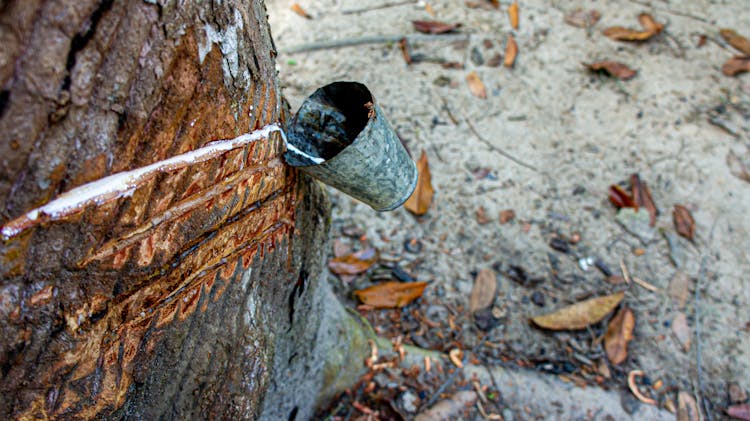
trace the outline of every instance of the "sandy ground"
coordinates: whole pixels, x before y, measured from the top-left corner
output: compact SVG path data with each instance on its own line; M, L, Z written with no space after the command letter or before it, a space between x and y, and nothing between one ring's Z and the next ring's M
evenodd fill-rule
M434 298L465 307L477 269L499 268L497 307L504 320L493 332L502 354L528 361L570 362L580 369L582 356L596 362L604 353L595 338L607 325L603 324L594 331L553 333L530 327L527 318L577 301L586 294L602 295L624 287L609 284L600 270L581 268L579 258L597 257L618 275L621 259L632 274L658 287L656 293L635 285L628 287L625 302L634 311L637 323L627 362L615 368L608 384L626 390L626 372L642 369L653 383L661 379L670 391L686 390L704 399L703 405L716 419L728 404L727 389L731 381L750 391L750 217L750 184L731 174L726 157L731 153L750 162L750 74L731 78L720 73L723 62L736 53L719 39L718 28L729 27L749 35L750 12L745 1L642 1L553 2L536 0L520 2L520 29L511 30L503 1L500 10L472 9L457 1L430 1L436 17L429 16L423 5L409 4L350 13L384 4L382 0L300 0L312 19L303 18L290 10L293 0L267 1L284 93L294 110L318 87L335 80L358 80L369 87L414 155L427 151L436 195L430 211L418 219L404 209L382 214L333 190L333 239L357 226L384 255L396 256L417 279L432 281L424 297L425 306ZM435 41L411 43L412 54L460 62L465 69L446 69L435 63L406 64L397 44L383 43L289 54L283 50L316 41L353 39L371 35L415 34L410 21L432 19L462 23L459 33L468 34L468 41ZM606 199L609 184L627 185L629 175L637 172L649 185L661 213L646 245L616 223L616 209ZM637 14L645 11L667 24L665 33L642 45L617 42L602 36L601 29L615 25L638 27ZM581 63L607 59L620 61L639 71L636 78L623 82L588 73ZM692 243L674 234L672 205L687 205L696 219L696 240ZM578 7L598 9L603 18L589 31L566 24L563 16ZM513 33L520 50L514 68L490 67L485 62L504 49L506 36ZM682 310L669 295L669 283L679 270L690 276L687 304ZM675 338L671 325L678 312L686 313L691 339L687 352ZM475 70L487 87L487 100L471 96L465 77ZM506 273L515 264L543 282L526 286L510 280ZM580 232L581 241L564 254L548 246L552 236L569 238ZM424 245L419 253L404 252L404 240L418 238ZM476 330L468 316L462 322L466 344ZM517 219L500 225L498 213L513 208ZM482 206L491 222L479 225L475 213ZM344 285L332 274L331 280L345 293L359 285ZM467 118L491 147L477 138L465 122ZM524 166L505 158L498 149L523 161ZM474 177L482 167L490 170L486 177ZM705 46L697 47L701 34L708 36Z

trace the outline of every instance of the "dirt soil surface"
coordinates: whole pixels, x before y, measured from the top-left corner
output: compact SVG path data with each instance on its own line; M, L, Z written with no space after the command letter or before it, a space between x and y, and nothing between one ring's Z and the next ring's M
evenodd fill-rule
M462 1L430 1L433 17L423 3L373 0L303 0L298 3L312 18L303 17L291 10L294 0L267 1L284 93L294 111L316 88L339 79L366 83L414 156L426 151L436 194L428 213L417 218L404 208L382 214L332 189L334 243L341 250L374 247L381 252L381 264L353 280L329 275L342 299L356 307L351 292L377 282L378 272L395 263L413 278L430 282L422 299L404 309L367 312L382 335L404 335L404 342L446 352L453 348L478 349L475 364L512 366L549 373L577 387L596 385L621 392L623 408L637 417L637 404L627 385L627 374L642 369L641 390L664 409L676 404L678 390L695 396L707 419L721 419L730 403L729 386L750 391L750 173L750 150L750 72L733 77L722 75L722 64L739 53L720 38L719 29L728 27L750 37L750 14L746 1L639 1L555 2L535 0L519 2L520 28L511 28L504 1L499 8L469 6ZM623 364L608 363L601 339L609 318L586 329L556 332L535 328L528 319L582 300L625 290L624 305L632 309L637 323ZM409 42L409 51L415 62L408 66L396 41L291 53L295 47L321 41L348 41L370 36L415 35L412 20L435 20L462 24L453 34ZM617 221L618 210L608 199L608 187L616 183L627 190L633 173L647 183L659 212L653 229L636 217L629 230ZM498 292L492 308L497 325L482 333L467 308L476 273L486 267L497 273ZM608 39L601 31L615 25L638 28L638 14L649 13L666 28L647 42L629 43ZM637 71L636 77L624 81L587 71L583 63L616 60ZM692 242L676 234L672 208L683 204L695 218L695 237ZM588 29L566 23L565 16L578 8L598 10L602 18ZM496 66L512 33L519 51L513 67ZM474 71L486 88L486 99L473 96L466 81ZM622 268L648 284L621 283ZM418 329L420 316L440 326L425 332ZM512 209L516 218L501 224L500 212ZM552 406L535 413L539 417L555 417ZM445 68L440 62L458 62L462 68ZM474 347L482 337L493 346Z

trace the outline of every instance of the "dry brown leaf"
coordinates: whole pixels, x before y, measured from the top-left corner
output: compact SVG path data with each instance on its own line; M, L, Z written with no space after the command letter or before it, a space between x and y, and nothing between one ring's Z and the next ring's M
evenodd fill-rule
M449 352L449 358L454 365L459 368L463 368L463 366L464 366L462 361L464 354L462 350L458 348L455 348L450 351Z
M420 159L417 163L418 177L417 186L409 199L404 203L404 207L412 213L416 215L422 215L427 212L433 200L434 190L431 181L431 177L427 155L423 149Z
M478 224L483 225L489 223L491 220L487 217L486 213L485 208L480 206L477 210L476 213L476 219Z
M470 90L473 95L479 98L486 99L487 97L486 89L478 74L474 71L471 71L466 77L467 82Z
M635 397L640 401L647 404L652 405L657 405L657 402L653 399L645 395L639 390L636 379L646 376L642 370L633 370L628 373L627 381L628 387Z
M611 185L608 191L608 196L610 201L618 208L631 207L635 207L635 203L631 195L619 186L617 185Z
M696 401L692 395L685 391L680 391L678 394L678 406L676 416L676 421L701 421L700 413L698 409Z
M727 43L744 54L750 57L750 40L742 36L732 29L725 28L720 30L721 35Z
M677 309L682 309L685 307L687 300L689 291L690 277L685 272L677 271L671 280L668 287L668 294L672 299Z
M737 405L732 405L727 408L727 414L732 417L741 420L746 421L750 421L750 404L739 404Z
M585 65L592 71L597 72L602 72L622 80L627 80L632 78L638 73L626 65L615 61L601 61Z
M646 183L640 179L639 175L637 173L631 175L631 187L634 203L637 208L643 207L648 211L650 218L650 225L652 228L655 224L658 211L653 201L650 189Z
M421 297L428 282L422 282L404 283L395 281L382 283L360 290L354 291L354 295L364 304L377 308L399 308L404 306Z
M683 348L686 353L690 350L691 338L690 329L688 325L686 315L680 311L674 318L672 322L672 329L675 336L680 344Z
M510 22L513 29L518 29L519 25L519 6L517 1L514 1L508 8L508 10L507 10Z
M498 9L500 5L499 0L480 0L476 1L470 0L464 2L467 7L473 9L480 8L486 10L491 10Z
M678 234L692 241L694 239L695 231L695 221L690 211L684 206L676 204L673 210L673 221Z
M601 17L601 15L598 11L593 9L588 11L581 9L577 9L567 15L566 15L564 19L566 23L570 24L570 25L582 28L589 28L595 25Z
M611 27L604 30L603 34L608 37L615 40L637 42L646 41L663 30L664 25L655 21L652 16L646 13L642 13L637 17L643 29L641 31L619 26Z
M505 224L508 222L512 221L515 217L515 211L512 209L507 209L500 212L499 219L501 224Z
M612 319L605 334L604 339L606 353L608 358L613 364L618 365L625 361L627 357L627 350L628 342L633 339L633 330L635 326L635 318L633 312L627 306L623 306Z
M339 275L355 275L367 271L378 259L378 252L373 248L368 248L358 252L335 258L329 261L328 265L331 271Z
M724 63L722 67L722 71L724 75L730 76L734 76L738 74L750 71L750 57L736 56Z
M624 292L620 292L614 294L590 299L565 307L551 313L531 318L530 320L539 327L552 330L569 330L582 329L592 324L599 322L617 306L621 302L624 297Z
M451 32L462 25L459 23L448 23L436 21L412 21L414 28L418 31L423 33L436 34L441 34Z
M401 51L404 58L405 62L409 65L413 64L413 60L410 54L408 42L406 38L402 38L399 42L399 48Z
M312 16L307 13L298 3L294 3L290 8L291 10L300 16L301 16L307 19L312 19Z
M496 54L491 57L491 58L487 60L486 65L489 67L497 67L503 62L503 58L501 54Z
M750 182L750 165L745 162L731 150L730 150L726 157L726 161L729 168L731 174L746 182Z
M638 17L639 22L645 31L652 33L654 35L659 33L664 29L664 25L655 21L653 17L649 14L645 13L641 13Z
M476 277L470 294L469 305L469 309L472 314L478 311L490 307L494 301L497 287L496 275L493 270L485 268L485 269L480 270Z
M509 35L507 40L504 61L504 66L509 68L513 66L518 52L518 47L514 38L512 35Z
M654 35L651 31L639 31L619 26L616 26L605 29L603 32L604 35L612 39L620 41L646 41Z

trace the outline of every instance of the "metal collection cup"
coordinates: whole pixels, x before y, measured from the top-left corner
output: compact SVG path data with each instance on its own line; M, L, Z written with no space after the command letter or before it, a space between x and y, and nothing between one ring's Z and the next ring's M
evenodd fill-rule
M416 166L370 92L364 85L356 82L335 82L318 89L304 101L299 110L286 128L287 151L284 156L288 164L297 167L321 181L367 204L377 211L386 211L396 209L410 197L416 186L418 174Z

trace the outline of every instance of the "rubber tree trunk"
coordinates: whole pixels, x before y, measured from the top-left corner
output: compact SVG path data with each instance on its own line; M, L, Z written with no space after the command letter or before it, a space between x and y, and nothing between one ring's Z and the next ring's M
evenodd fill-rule
M351 381L340 369L347 365L362 366L349 348L366 349L366 341L357 327L347 334L346 324L352 322L318 279L328 220L328 204L317 185L301 178L280 159L283 145L278 132L185 165L159 167L159 162L193 151L216 139L230 139L285 119L274 66L274 51L262 1L213 1L14 0L0 2L0 202L4 237L0 241L0 418L282 418L307 417L318 398ZM33 212L68 191L123 171L141 169L155 163L157 168L122 191L45 211ZM345 341L324 362L313 354L329 351L344 335Z

